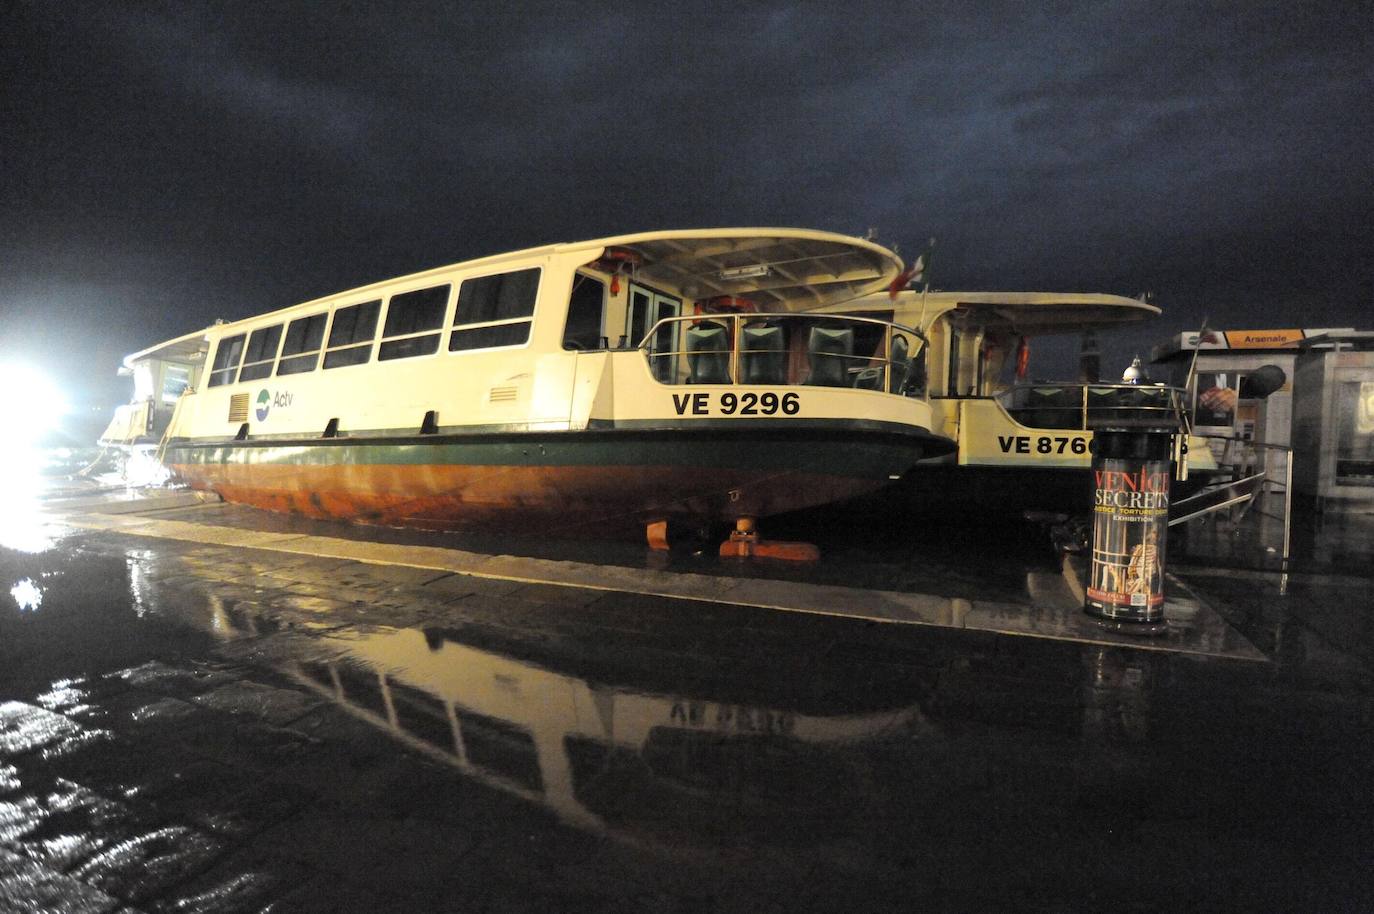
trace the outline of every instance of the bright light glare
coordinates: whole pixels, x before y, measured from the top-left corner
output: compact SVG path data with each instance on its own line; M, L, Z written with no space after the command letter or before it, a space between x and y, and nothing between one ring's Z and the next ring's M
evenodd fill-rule
M68 405L58 387L41 371L23 362L0 363L0 415L4 421L7 437L0 449L0 478L5 481L5 495L0 498L0 547L32 553L45 551L53 546L46 518L40 503L40 493L45 486L42 473L46 458L39 444L46 433L56 428ZM12 592L17 602L21 598Z
M41 371L24 362L0 363L0 412L11 435L21 441L32 442L56 427L59 420L69 407L67 401L55 383Z
M158 461L152 452L146 449L134 449L127 458L124 475L126 485L130 487L159 486L170 480L170 473L164 465Z
M16 582L9 592L21 611L33 611L39 608L42 602L42 592L32 579L26 578Z

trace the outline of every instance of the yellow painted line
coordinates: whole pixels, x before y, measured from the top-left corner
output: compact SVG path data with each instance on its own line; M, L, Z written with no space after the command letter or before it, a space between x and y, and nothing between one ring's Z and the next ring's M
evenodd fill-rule
M1167 639L1139 639L1102 631L1073 605L1026 605L773 580L713 576L686 572L671 572L506 555L490 555L449 548L378 543L304 534L264 532L167 519L83 514L61 518L66 526L157 538L436 571L520 584L543 584L672 599L686 599L832 617L983 631L1000 634L1261 661L1267 658L1217 616L1215 620L1230 634L1224 638L1199 638L1199 644Z

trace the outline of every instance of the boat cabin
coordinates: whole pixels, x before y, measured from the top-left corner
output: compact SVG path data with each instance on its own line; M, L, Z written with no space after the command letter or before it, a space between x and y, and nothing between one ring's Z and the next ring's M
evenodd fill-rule
M933 407L932 432L958 441L957 452L943 459L967 466L1042 468L1088 466L1093 429L1107 425L1188 428L1180 391L1163 385L1101 382L1097 377L1047 382L1026 379L1029 339L1038 336L1101 330L1155 317L1161 309L1147 302L1115 295L1090 293L988 292L903 292L894 298L881 293L836 309L893 321L918 329L928 342L929 384ZM1196 460L1207 464L1210 455L1199 453ZM1011 372L1015 379L1009 384L1003 379Z
M208 346L205 332L201 331L163 344L153 353L140 353L129 356L119 370L119 375L133 378L133 396L131 401L116 408L115 414L97 442L102 446L138 447L147 448L156 446L165 434L176 406L183 394L199 386Z

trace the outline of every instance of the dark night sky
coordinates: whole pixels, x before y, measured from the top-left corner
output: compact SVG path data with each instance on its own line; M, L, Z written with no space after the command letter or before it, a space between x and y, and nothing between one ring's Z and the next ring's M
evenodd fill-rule
M1257 3L945 4L668 4L629 13L587 4L9 3L0 11L0 357L23 353L60 373L74 400L111 404L128 393L112 376L123 354L178 334L390 276L503 250L640 230L725 225L797 225L862 234L869 226L910 255L932 234L939 239L932 281L945 289L1039 289L1155 294L1166 315L1107 349L1112 361L1201 320L1221 327L1374 326L1374 4Z

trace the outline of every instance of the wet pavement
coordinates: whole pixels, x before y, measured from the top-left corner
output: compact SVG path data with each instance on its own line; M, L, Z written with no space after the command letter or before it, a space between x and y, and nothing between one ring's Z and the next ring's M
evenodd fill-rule
M1260 659L1225 652L1190 653L770 609L764 606L546 583L51 523L52 498L0 533L0 732L0 910L97 912L1031 910L1371 910L1373 703L1369 579L1356 574L1292 574L1180 562L1182 583ZM529 561L594 563L648 573L879 590L1033 608L1029 582L1058 574L1055 556L1023 532L908 534L898 548L852 533L829 543L823 568L723 565L706 555L647 556L639 544L500 540L499 554ZM189 505L154 512L165 521L416 549L496 550L491 540L343 528L213 506Z

